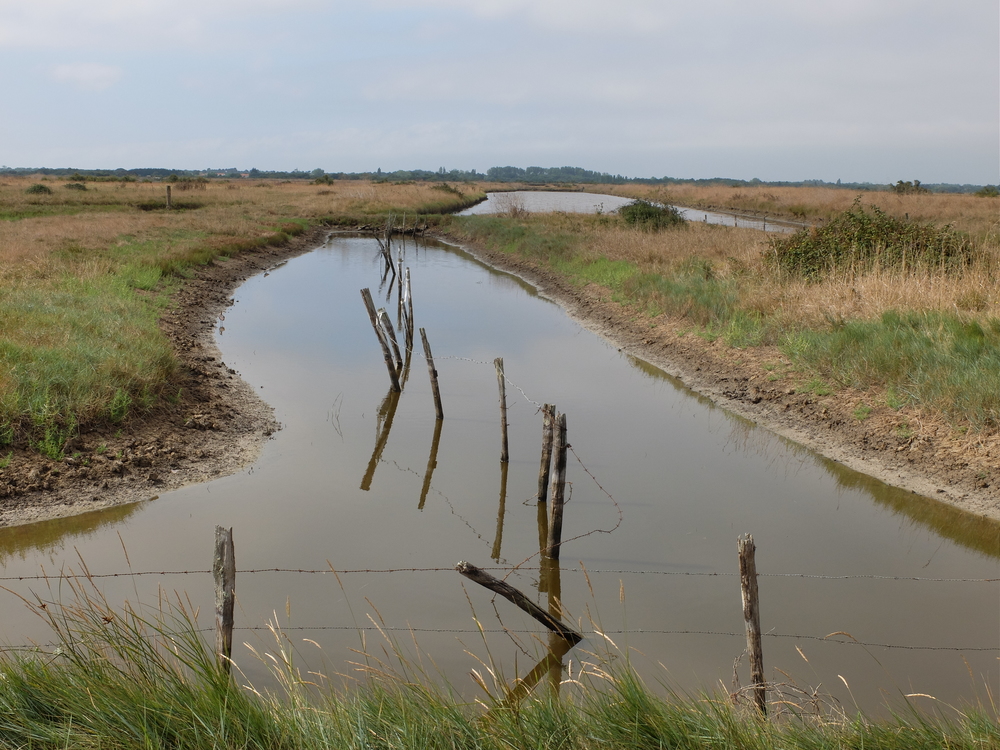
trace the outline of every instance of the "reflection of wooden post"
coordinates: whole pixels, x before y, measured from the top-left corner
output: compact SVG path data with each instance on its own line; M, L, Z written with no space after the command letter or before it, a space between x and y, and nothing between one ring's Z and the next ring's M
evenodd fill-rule
M437 465L437 456L443 423L442 419L436 419L431 448L427 466L425 473L418 509L422 510L425 504L427 495L431 485L432 474Z
M436 418L441 421L444 418L438 384L438 374L435 368L433 358L424 328L420 328L422 343L430 376L432 391L436 412Z
M391 387L393 391L400 391L398 376L391 352L385 338L378 321L376 309L369 289L365 288L360 291L372 325L382 349L385 362L390 377Z
M367 469L360 486L361 490L366 491L370 490L376 468L387 443L400 397L399 391L390 390L379 409L379 415L381 422L377 435L375 446Z
M215 581L216 619L216 651L221 666L226 673L230 673L234 616L235 586L236 572L232 528L226 529L217 525L215 534L216 538L213 565L213 573Z
M497 522L497 526L491 556L493 560L498 562L501 555L501 550L504 520L505 520L505 505L507 489L509 463L505 462L501 462L500 467L500 495Z
M505 380L503 359L498 357L494 360L497 376L499 389L501 436L501 462L506 464L509 460L507 418L507 409L505 389Z
M563 413L558 416L556 423L554 466L555 473L553 479L551 506L551 518L548 531L547 550L549 556L558 561L560 553L564 500L565 496L567 437L566 415Z
M405 272L405 290L406 316L408 321L407 338L407 347L412 349L413 345L414 324L412 296L412 290L410 278L410 270L408 267Z
M487 572L467 562L461 561L456 566L456 570L462 575L504 597L574 646L582 640L583 636L547 613L517 589L503 581L497 579Z
M754 703L762 715L766 715L766 684L764 680L764 674L760 626L757 575L755 561L755 545L751 535L747 534L740 537L738 541L741 588L747 640L747 650L750 662L752 691Z
M166 189L166 208L171 210L172 206L171 186L167 184Z

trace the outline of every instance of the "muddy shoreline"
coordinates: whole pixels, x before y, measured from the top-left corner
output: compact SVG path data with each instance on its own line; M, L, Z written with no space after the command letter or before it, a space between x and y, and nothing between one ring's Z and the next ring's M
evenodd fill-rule
M281 246L250 251L206 265L177 292L160 325L176 350L180 365L166 392L180 394L145 417L122 427L84 432L66 446L66 459L56 462L26 450L15 451L9 466L0 470L0 526L14 526L153 499L163 492L237 473L252 464L272 434L280 428L269 405L222 360L213 336L216 323L232 303L232 293L246 279L317 246L331 230L320 228ZM862 422L853 415L864 394L842 391L824 397L805 391L792 375L782 374L782 355L775 349L733 350L697 337L678 321L637 319L633 312L612 301L600 288L575 286L526 260L463 244L462 248L489 265L526 279L580 322L626 352L650 362L729 410L846 465L885 482L989 518L1000 519L1000 436L957 437L950 428L911 410L874 409Z

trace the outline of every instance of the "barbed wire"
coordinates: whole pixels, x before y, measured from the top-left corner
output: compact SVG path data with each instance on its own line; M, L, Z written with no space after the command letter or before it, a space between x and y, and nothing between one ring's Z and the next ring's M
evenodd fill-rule
M829 580L867 580L970 583L999 583L1000 578L948 578L867 574L855 574L833 575L798 573L774 573L758 572L758 578L791 578ZM421 573L439 572L454 573L455 567L421 567L399 568L342 569L331 567L318 569L288 568L264 568L238 569L239 575L265 574L269 573L335 575L368 574ZM0 581L57 580L69 577L94 579L186 575L202 575L213 574L211 569L188 570L134 571L125 572L68 574L62 573L14 576L0 576ZM738 572L706 571L673 571L614 568L563 568L560 573L614 574L619 575L650 575L696 577L740 577ZM487 566L480 569L487 571L512 572L511 567L499 566ZM539 567L518 566L514 572L539 572Z

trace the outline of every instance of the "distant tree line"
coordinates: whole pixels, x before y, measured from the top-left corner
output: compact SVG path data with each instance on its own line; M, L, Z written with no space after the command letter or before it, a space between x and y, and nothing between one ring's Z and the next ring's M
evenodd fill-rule
M149 168L102 170L86 170L74 168L16 168L1 166L0 175L38 175L69 179L76 182L94 181L177 180L201 178L212 179L254 179L309 180L327 184L337 180L370 180L388 182L505 182L544 185L591 184L722 185L736 187L768 186L777 187L830 187L861 191L894 191L900 193L975 193L988 196L997 195L997 186L941 183L929 184L900 180L895 185L864 182L827 182L822 180L780 181L745 180L721 177L697 179L666 177L629 177L575 167L531 167L498 166L481 173L474 169L402 170L383 172L380 168L373 172L328 172L322 169L281 171L252 169L242 170L234 167L185 170L162 168Z

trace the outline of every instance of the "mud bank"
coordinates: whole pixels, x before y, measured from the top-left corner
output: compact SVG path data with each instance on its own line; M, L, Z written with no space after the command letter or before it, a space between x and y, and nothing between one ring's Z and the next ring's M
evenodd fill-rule
M65 459L56 462L24 449L15 450L7 467L0 470L0 526L14 526L157 498L162 492L236 473L257 459L265 442L279 428L270 406L222 360L214 339L214 326L232 303L232 293L246 279L287 259L313 249L330 230L318 228L283 245L244 252L232 258L220 258L197 270L195 277L184 283L161 320L160 327L172 342L179 366L156 410L123 426L84 431L65 446Z
M989 518L1000 519L1000 436L995 433L960 435L942 419L913 408L868 407L872 396L848 388L821 396L806 388L806 378L790 370L790 363L776 347L761 347L748 350L729 348L720 341L711 342L692 333L691 323L662 316L652 320L612 300L609 291L594 285L578 286L526 259L493 251L442 236L442 240L457 244L487 264L522 277L563 308L579 322L628 353L652 363L726 409L812 449L829 458L886 483Z

